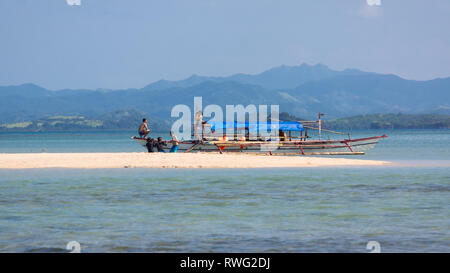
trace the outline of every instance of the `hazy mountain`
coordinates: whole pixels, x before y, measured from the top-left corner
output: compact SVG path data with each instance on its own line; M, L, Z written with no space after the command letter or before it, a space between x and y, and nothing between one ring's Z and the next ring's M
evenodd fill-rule
M450 78L427 81L411 81L392 75L385 75L354 70L334 71L323 65L303 65L295 67L277 67L257 75L238 74L228 77L210 77L194 76L181 81L158 81L141 89L113 90L70 90L50 91L32 84L0 87L0 123L30 121L56 115L71 115L91 117L97 117L119 109L131 109L149 114L149 118L169 119L172 106L179 104L186 104L193 107L193 96L203 96L203 105L212 104L224 105L229 104L280 104L280 110L306 118L315 118L318 111L325 112L328 118L336 118L354 115L380 113L399 113L412 114L429 113L450 114Z
M359 114L380 113L431 113L450 114L450 78L425 81L416 81L406 80L393 75L365 74L367 75L349 75L339 76L321 81L309 82L287 92L288 94L297 99L299 105L303 105L304 113L322 111L330 114L334 117L339 117Z
M256 75L242 74L237 74L227 77L207 77L194 75L184 80L174 81L161 80L144 87L144 90L160 90L175 87L190 87L207 81L214 82L223 82L232 81L244 84L258 85L267 89L292 89L304 83L312 81L317 81L330 78L341 75L353 75L372 74L354 69L349 69L342 71L337 71L329 69L327 66L320 64L312 65L303 64L299 66L282 66L276 67Z
M194 86L183 88L178 87L152 91L142 90L127 90L111 92L95 91L86 92L64 91L47 91L50 93L40 96L22 96L20 91L16 96L9 94L5 96L0 88L0 122L5 122L30 120L53 115L74 115L97 116L118 109L126 108L144 112L163 118L169 118L172 107L179 104L193 105L193 96L202 96L204 105L209 104L218 104L222 106L229 104L267 104L274 103L281 104L285 107L296 107L293 103L276 92L253 85L247 85L234 82L224 82L220 83L210 82L205 82Z

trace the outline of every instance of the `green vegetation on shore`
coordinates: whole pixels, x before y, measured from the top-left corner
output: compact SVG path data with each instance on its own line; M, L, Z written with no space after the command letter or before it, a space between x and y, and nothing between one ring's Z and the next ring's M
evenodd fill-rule
M169 122L157 118L153 118L144 113L133 110L119 110L95 117L90 118L83 116L62 116L64 115L51 116L37 120L17 123L0 124L0 131L65 131L88 130L120 130L131 129L136 130L141 122L143 117L147 117L150 122L151 129L157 131L169 130Z
M335 130L349 130L372 129L450 129L450 115L426 114L374 114L360 115L348 117L329 120L323 118L323 128ZM280 120L287 121L300 121L305 119L284 112L280 114Z
M370 114L368 115L359 115L350 117L324 121L324 125L326 128L339 130L366 129L450 129L450 115L424 114Z
M164 120L150 116L144 113L133 110L118 110L94 118L90 118L82 116L52 116L32 121L28 121L17 123L0 124L0 131L64 131L87 130L114 130L137 129L143 117L147 117L150 122L151 129L155 131L169 131L171 122L168 120ZM328 129L339 130L374 129L450 129L450 115L422 114L368 114L330 120L324 119L323 126ZM280 114L280 120L289 121L296 121L305 119L284 112Z

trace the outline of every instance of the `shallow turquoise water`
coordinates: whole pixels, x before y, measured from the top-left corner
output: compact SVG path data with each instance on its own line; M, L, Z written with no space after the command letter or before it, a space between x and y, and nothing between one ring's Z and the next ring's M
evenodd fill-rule
M380 243L382 252L450 252L450 131L419 130L388 132L390 136L364 158L392 160L397 164L386 167L308 168L290 169L153 169L77 170L52 169L30 170L0 170L0 252L22 251L51 252L65 252L66 243L75 240L81 244L83 252L257 252L366 252L366 242L374 240ZM52 139L41 135L27 137L29 144L26 149L39 150L37 143L45 143L48 152L75 151L79 146L81 151L140 151L140 147L123 137L129 137L129 132L117 132L111 135L92 133L78 136L55 134ZM0 134L0 152L27 152L13 134ZM357 132L353 135L373 135L381 132ZM105 144L104 139L116 144Z
M129 138L137 133L133 131L112 131L110 132L64 132L44 133L40 132L16 133L8 133L0 132L0 153L8 153L73 152L141 152L145 150ZM387 134L388 138L382 139L375 149L369 151L364 157L368 159L395 160L450 160L450 130L364 130L360 131L352 131L351 138L366 137ZM152 133L151 137L155 137L161 136L166 139L170 139L168 133ZM340 138L339 134L333 138Z

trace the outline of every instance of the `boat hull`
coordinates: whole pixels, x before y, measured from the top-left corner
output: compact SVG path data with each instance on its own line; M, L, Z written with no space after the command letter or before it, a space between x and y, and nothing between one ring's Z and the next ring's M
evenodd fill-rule
M373 149L380 139L387 137L387 135L373 137L356 139L330 140L298 140L274 142L264 141L205 141L201 142L191 141L183 141L179 143L178 152L239 152L251 153L270 154L292 154L313 155L354 154L363 154L368 150ZM146 144L146 139L132 138L144 147ZM171 141L165 141L166 145L164 149L167 153L172 147Z

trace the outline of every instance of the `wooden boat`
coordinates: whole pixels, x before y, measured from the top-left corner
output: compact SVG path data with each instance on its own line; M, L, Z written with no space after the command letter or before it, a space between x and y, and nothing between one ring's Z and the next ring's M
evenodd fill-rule
M367 150L374 148L380 139L387 137L386 135L372 137L355 139L329 140L291 140L274 143L270 141L239 141L235 140L225 141L211 141L207 140L197 141L192 140L188 141L180 141L178 151L181 152L237 152L258 153L284 155L292 154L311 155L364 155ZM139 138L133 137L134 140L145 147L147 140ZM171 141L165 141L164 150L169 151L172 147Z
M179 141L178 152L239 152L265 154L284 155L363 155L368 150L374 148L380 139L387 137L386 135L352 139L348 133L348 138L334 139L322 139L322 132L337 134L342 134L344 133L323 129L319 114L319 121L303 121L277 122L277 128L284 132L288 132L290 136L280 137L272 137L265 138L258 136L258 140L249 140L249 132L252 128L258 131L262 127L267 128L272 126L270 122L263 124L241 123L243 124L235 123L231 126L225 122L219 125L209 122L203 122L202 135L195 140ZM318 139L311 139L308 135L308 129L318 130ZM227 131L231 127L233 132L218 135L211 133L219 128ZM141 138L131 137L145 148L147 140ZM169 151L172 147L171 141L165 141L164 151ZM209 134L205 133L205 125L210 128ZM301 133L297 136L292 136L293 132ZM240 130L247 130L243 133L239 133Z

